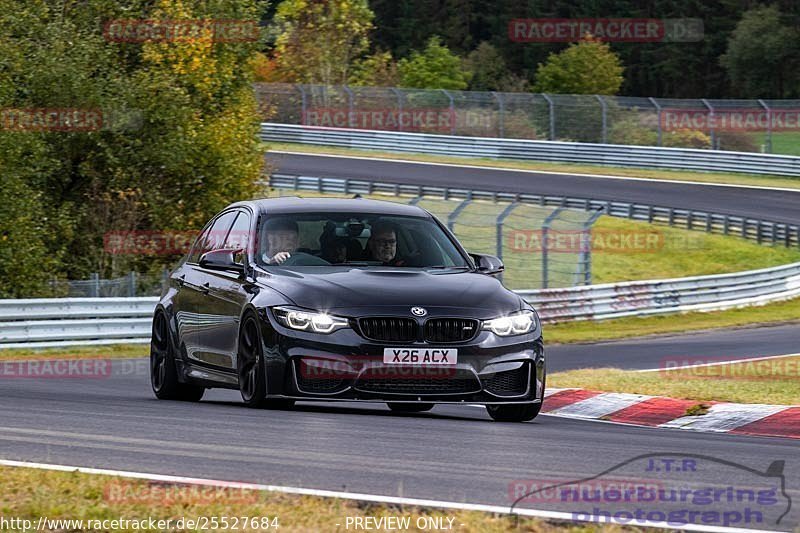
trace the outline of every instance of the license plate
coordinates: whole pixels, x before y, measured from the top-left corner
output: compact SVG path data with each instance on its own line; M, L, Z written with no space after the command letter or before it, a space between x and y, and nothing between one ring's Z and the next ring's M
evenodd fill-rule
M398 364L403 365L407 364L418 365L453 365L457 363L457 349L429 348L385 348L383 358L384 364Z

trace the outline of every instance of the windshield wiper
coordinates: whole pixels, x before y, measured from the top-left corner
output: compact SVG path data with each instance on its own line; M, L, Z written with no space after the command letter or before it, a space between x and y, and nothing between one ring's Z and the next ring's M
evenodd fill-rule
M471 269L471 267L464 265L432 265L434 266L429 266L423 267L426 269Z
M350 261L346 262L338 263L333 263L332 266L379 266L383 264L382 262L378 261Z

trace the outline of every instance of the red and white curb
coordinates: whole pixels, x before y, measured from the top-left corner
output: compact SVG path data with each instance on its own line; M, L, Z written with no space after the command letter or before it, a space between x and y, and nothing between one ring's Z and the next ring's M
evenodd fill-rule
M576 388L547 389L542 413L554 416L593 420L600 420L633 425L707 432L795 438L800 440L800 406L725 403L721 402L703 402L644 395L621 393L607 393ZM709 406L705 414L687 415L687 409L701 405Z

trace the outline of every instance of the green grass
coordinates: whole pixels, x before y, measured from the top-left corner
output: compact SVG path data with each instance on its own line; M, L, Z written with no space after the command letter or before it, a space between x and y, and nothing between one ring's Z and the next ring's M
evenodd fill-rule
M680 334L689 332L723 328L747 327L761 324L800 323L800 297L795 299L758 306L711 312L698 312L641 317L634 317L597 321L566 322L557 324L544 324L544 334L546 344L563 344L590 343L653 335Z
M73 472L66 473L22 468L0 467L0 486L3 496L0 512L7 519L14 517L33 521L34 526L41 516L51 519L113 520L121 518L132 520L215 517L220 521L226 516L232 528L234 517L278 517L279 532L346 531L345 522L346 517L410 517L410 531L425 531L416 527L419 518L453 519L453 530L465 533L482 532L490 533L515 532L546 533L568 531L572 533L602 531L606 532L641 531L637 528L551 522L485 513L370 504L331 498L288 495L275 492L229 489L222 490L161 483L156 484L145 481ZM237 531L276 531L272 529L245 527L239 522ZM92 531L84 527L68 529L72 531ZM156 529L138 529L138 531L160 531ZM176 531L174 520L169 530ZM106 530L125 530L117 527Z
M796 132L772 132L772 154L778 154L800 156L800 133ZM766 144L766 133L757 133L755 137L758 145Z
M726 173L711 173L665 170L637 169L595 165L501 160L497 159L432 155L424 154L384 152L336 147L285 143L267 143L270 151L284 151L372 157L452 164L528 170L601 175L610 175L645 178L664 180L676 180L709 183L718 183L767 187L800 189L800 178ZM786 137L786 150L795 150L787 153L793 154L800 149L800 144L792 146L797 140ZM774 137L773 142L779 142Z
M592 256L593 283L601 283L634 280L671 278L735 272L781 265L800 261L800 249L763 245L734 236L716 235L612 217L602 216L592 230L601 235L644 235L649 231L655 235L655 245L653 251L644 247L631 247L618 252L604 252L597 247Z
M25 348L0 350L0 361L7 360L48 359L91 358L114 359L133 358L149 356L149 344L117 344L119 345L85 346L50 348Z
M788 405L800 405L800 357L788 357L776 359L678 370L666 370L655 372L634 372L612 368L582 369L548 375L548 385L554 387L577 387L592 390L662 396L701 401L715 401Z

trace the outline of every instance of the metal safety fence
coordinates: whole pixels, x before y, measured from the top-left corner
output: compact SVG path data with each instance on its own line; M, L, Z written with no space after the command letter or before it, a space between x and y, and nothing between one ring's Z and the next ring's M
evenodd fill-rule
M800 157L740 152L729 152L682 148L667 148L624 145L471 137L436 134L347 129L262 122L260 136L263 141L294 143L407 153L415 153L483 158L554 162L625 167L772 175L800 177Z
M797 139L800 128L800 100L743 100L681 99L593 95L573 95L414 89L409 88L278 84L255 84L256 95L267 113L265 119L286 124L502 138L709 149L735 151L791 154L800 155Z
M545 323L579 320L594 320L682 312L719 310L763 304L800 296L800 262L784 266L737 273L665 280L642 281L553 289L521 290L516 292L535 307ZM0 349L13 348L149 342L152 316L158 298L76 298L61 299L0 300Z

